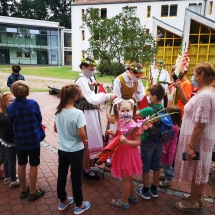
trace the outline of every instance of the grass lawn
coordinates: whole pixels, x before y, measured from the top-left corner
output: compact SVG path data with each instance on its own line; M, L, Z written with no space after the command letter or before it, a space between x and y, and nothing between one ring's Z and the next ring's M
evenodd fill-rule
M58 66L39 66L25 65L21 65L22 70L21 71L22 74L25 75L31 75L35 76L48 77L65 79L69 79L73 80L77 78L78 72L74 71L71 70L71 66L61 66L59 71L59 69ZM102 77L98 74L96 74L97 81L103 83L113 83L111 82L115 79L114 78L113 76L102 76ZM11 69L12 65L0 65L0 71L6 73L11 73ZM144 87L146 82L145 80L142 81L144 85Z

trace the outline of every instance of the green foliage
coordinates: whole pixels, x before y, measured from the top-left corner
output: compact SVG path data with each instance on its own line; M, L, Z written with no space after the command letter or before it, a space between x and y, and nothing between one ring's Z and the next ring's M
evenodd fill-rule
M139 18L134 16L134 10L127 6L124 11L124 14L120 13L112 18L106 18L100 17L98 9L92 8L88 8L85 13L83 17L83 23L81 29L87 28L90 32L91 36L89 40L90 47L87 51L86 54L90 56L94 56L95 59L100 59L101 62L105 61L109 63L109 64L113 61L121 62L126 61L135 62L139 62L146 66L150 64L154 60L154 56L157 52L156 41L152 36L143 26L142 28Z
M42 20L51 21L55 21L60 22L60 25L70 29L71 27L71 6L72 0L19 0L4 0L0 1L0 15L5 16L10 16L24 18Z
M104 62L100 62L102 63L100 64L98 69L101 74L106 75L113 75L115 77L121 74L125 71L125 69L124 65L118 62L109 62L111 63L106 62L102 61Z

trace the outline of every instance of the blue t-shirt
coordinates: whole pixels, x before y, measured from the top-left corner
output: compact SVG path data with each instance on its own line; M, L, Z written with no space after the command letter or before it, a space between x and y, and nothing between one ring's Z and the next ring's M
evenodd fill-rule
M80 139L78 133L78 129L86 125L86 120L84 115L82 111L75 108L70 108L72 109L62 109L62 110L59 114L55 115L55 120L58 133L58 149L67 152L73 152L81 150L85 147L83 143Z

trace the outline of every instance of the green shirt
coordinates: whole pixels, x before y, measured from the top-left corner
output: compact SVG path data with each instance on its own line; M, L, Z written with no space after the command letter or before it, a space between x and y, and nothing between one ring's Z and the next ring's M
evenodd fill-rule
M141 116L143 117L141 118L144 118L148 116L152 116L155 112L152 107L147 107L149 108L145 108L139 111ZM143 141L147 139L149 136L149 134L148 129L144 131L141 136L141 140L143 140ZM156 104L152 105L154 106L161 110L165 107L162 106L162 104Z

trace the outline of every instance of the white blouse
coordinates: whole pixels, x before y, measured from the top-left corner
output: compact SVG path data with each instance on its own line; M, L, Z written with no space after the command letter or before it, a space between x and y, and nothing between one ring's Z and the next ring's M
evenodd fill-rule
M110 94L101 93L95 94L95 92L90 90L89 83L91 84L90 78L88 78L84 75L81 72L80 76L82 76L76 82L77 85L80 86L80 87L82 91L82 95L89 103L94 105L98 105L108 100L110 100Z
M138 84L136 92L134 93L136 98L137 98L138 101L141 101L143 98L145 94L145 90L143 85L141 81L142 80L138 80ZM121 90L121 83L118 77L114 80L113 87L113 91L117 96L118 97L122 97ZM127 75L127 72L124 72L122 75L127 87L132 88L134 84L134 81L130 80Z

